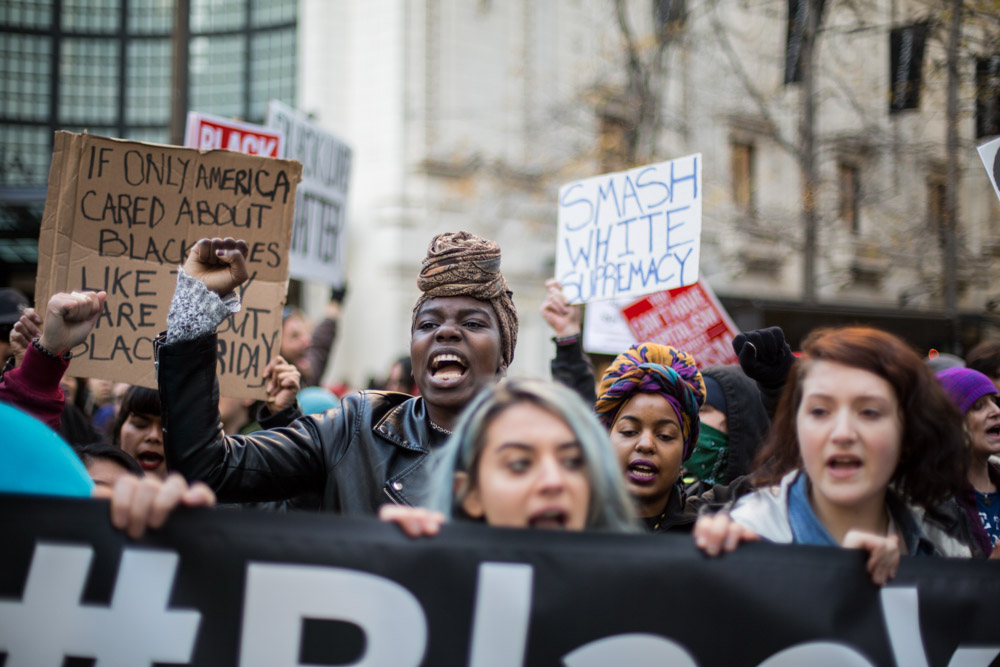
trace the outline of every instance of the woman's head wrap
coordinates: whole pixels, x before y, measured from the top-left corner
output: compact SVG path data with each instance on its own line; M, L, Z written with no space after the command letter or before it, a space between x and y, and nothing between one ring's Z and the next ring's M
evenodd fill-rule
M516 343L518 328L518 316L512 300L512 294L500 270L501 251L496 243L461 230L461 232L437 234L431 241L417 281L417 286L423 293L414 306L411 316L414 320L423 303L431 298L466 296L491 303L497 318L501 335L503 362L507 367L512 360Z
M595 405L595 412L606 428L610 429L625 403L637 393L645 393L659 395L665 398L675 411L684 441L683 458L687 458L698 438L699 430L699 410L705 399L706 391L705 383L693 357L670 346L640 342L616 357L605 373L598 388L598 398Z

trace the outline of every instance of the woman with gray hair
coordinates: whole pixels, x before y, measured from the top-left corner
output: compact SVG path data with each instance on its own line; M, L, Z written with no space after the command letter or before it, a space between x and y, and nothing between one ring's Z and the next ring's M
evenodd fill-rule
M431 492L426 500L427 509L386 505L379 511L382 519L398 523L409 536L434 535L442 522L455 518L484 522L492 526L570 530L601 530L615 532L634 532L634 514L607 434L587 406L569 389L553 383L534 380L509 380L483 392L470 403L445 447L434 457Z

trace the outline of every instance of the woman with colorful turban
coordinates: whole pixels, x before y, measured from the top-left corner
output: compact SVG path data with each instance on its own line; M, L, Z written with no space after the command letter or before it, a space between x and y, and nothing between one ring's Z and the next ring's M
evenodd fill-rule
M684 497L679 481L681 464L691 453L699 435L699 411L706 393L704 381L691 356L672 347L642 342L617 357L605 373L599 386L595 412L609 432L625 477L627 489L635 501L638 515L643 518L651 531L690 530L695 518L683 511Z
M218 395L215 328L240 305L236 288L248 279L245 242L228 239L202 239L192 249L178 275L178 283L168 320L167 334L155 343L162 408L167 467L209 484L223 503L279 500L311 492L321 497L321 508L351 514L373 514L386 501L407 505L419 502L428 492L427 456L445 442L464 407L484 388L502 378L513 356L518 326L517 314L500 268L500 250L497 244L465 232L434 236L417 281L422 294L414 309L411 330L411 357L414 380L421 392L419 398L395 392L363 392L346 397L338 408L299 418L289 426L245 435L227 435L221 428L215 399Z

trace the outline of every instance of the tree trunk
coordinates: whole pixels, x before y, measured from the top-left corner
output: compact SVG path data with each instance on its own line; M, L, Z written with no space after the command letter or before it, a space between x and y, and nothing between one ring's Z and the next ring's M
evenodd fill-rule
M802 219L804 239L803 248L803 288L802 299L805 304L816 303L816 271L817 215L816 197L818 189L818 179L816 163L815 92L814 64L816 49L816 39L820 18L820 0L807 0L806 26L803 32L800 52L802 109L800 120L800 139L799 158L802 175Z
M943 220L944 254L943 278L945 314L950 323L950 338L948 348L950 352L958 354L960 337L957 301L957 240L959 167L958 162L959 141L958 134L958 52L961 33L962 10L963 0L951 0L951 17L947 50L947 100L946 161L947 177Z

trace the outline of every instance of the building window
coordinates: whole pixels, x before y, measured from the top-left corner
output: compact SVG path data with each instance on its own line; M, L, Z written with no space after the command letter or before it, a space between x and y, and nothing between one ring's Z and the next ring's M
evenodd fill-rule
M1000 135L1000 53L987 58L978 58L976 66L976 138Z
M754 172L753 168L754 148L753 144L742 142L732 142L731 149L732 195L734 205L742 213L748 216L752 216L755 210L754 199Z
M295 47L296 31L294 26L286 29L263 31L253 35L251 42L251 50L255 57L251 60L250 83L250 118L261 119L266 117L267 104L269 100L276 99L291 106L295 106L294 93L294 86L296 67L296 51Z
M50 107L49 83L51 75L51 40L47 37L31 35L6 34L0 44L0 112L4 117L26 121L44 121L49 117Z
M52 22L52 10L53 0L5 0L0 3L0 25L10 29L24 28L29 29L49 29Z
M228 36L192 37L190 44L190 109L246 119L245 99L246 95L244 70L247 66L245 56L247 46L245 34Z
M856 235L859 231L859 210L860 188L859 170L856 166L840 163L838 167L839 199L839 215L849 231Z
M61 27L64 32L69 32L95 34L101 33L106 34L118 32L121 24L121 0L61 0L60 6L61 20Z
M192 0L190 12L190 28L193 34L220 32L244 28L247 22L247 5L246 0Z
M118 102L120 91L119 65L120 61L119 41L115 39L77 38L66 38L61 43L59 79L60 94L58 116L60 123L108 124L113 126L118 120Z
M126 105L125 109L126 121L129 126L166 126L169 122L172 82L171 44L169 39L151 39L130 40L127 45L126 76Z
M47 182L51 149L51 133L47 127L35 127L16 125L0 124L0 186L13 185L34 185Z

